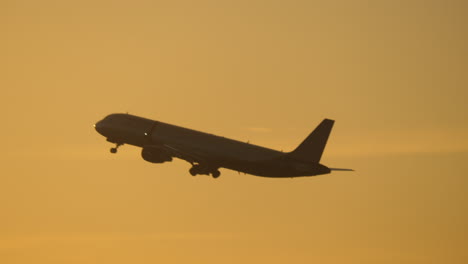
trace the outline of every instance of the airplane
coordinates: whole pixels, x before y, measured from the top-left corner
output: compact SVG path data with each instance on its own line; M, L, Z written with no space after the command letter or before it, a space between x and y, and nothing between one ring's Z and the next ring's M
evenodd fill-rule
M189 171L192 176L201 175L210 175L214 178L218 178L221 174L219 169L224 168L252 175L265 177L282 178L313 176L331 173L331 171L354 171L350 169L329 168L319 163L335 120L324 119L298 147L290 152L283 152L190 129L133 115L120 113L115 113L109 115L94 125L96 131L116 145L109 150L115 154L120 146L127 144L142 148L141 155L144 160L153 163L171 162L175 157L189 162L192 166Z

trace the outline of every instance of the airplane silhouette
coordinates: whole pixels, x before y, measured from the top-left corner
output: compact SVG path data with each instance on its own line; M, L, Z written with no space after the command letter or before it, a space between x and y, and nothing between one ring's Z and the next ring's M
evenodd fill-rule
M217 179L220 175L219 167L258 176L279 178L292 177L312 176L330 173L332 171L352 171L352 169L329 168L319 163L333 125L335 121L325 118L310 135L294 150L287 153L198 131L128 114L115 113L109 115L94 125L95 129L109 141L117 145L110 149L111 153L117 153L118 148L124 144L134 145L142 148L141 156L146 161L153 163L171 162L173 158L178 158L189 162L192 166L189 171L192 176L200 174L211 175Z

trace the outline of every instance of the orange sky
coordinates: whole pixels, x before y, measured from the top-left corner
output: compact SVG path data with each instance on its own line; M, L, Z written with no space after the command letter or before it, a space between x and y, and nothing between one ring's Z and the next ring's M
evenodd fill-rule
M0 263L325 263L466 263L468 259L467 207L468 109L467 4L463 1L275 1L269 0L203 1L57 1L8 0L0 2L0 85L1 89L0 108L2 147L0 173ZM355 168L357 172L296 179L270 179L238 174L225 169L217 180L205 176L193 177L188 174L189 164L179 160L169 164L155 165L143 161L137 148L124 145L116 156L108 153L111 144L93 130L92 124L111 112L127 112L285 151L292 150L325 117L335 119L336 123L322 161L327 166Z

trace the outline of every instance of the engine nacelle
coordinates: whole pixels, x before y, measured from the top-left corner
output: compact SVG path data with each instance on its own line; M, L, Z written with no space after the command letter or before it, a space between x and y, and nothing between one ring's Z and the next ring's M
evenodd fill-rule
M163 149L155 148L143 148L142 151L141 155L144 160L153 163L160 163L172 161L172 157L168 152Z

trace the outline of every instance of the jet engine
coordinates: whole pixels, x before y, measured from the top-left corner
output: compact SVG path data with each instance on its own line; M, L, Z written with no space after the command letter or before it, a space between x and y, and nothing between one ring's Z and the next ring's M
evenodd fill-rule
M141 155L144 160L153 163L160 163L172 161L172 157L166 150L157 148L150 148L146 147L142 149L142 151Z

